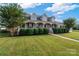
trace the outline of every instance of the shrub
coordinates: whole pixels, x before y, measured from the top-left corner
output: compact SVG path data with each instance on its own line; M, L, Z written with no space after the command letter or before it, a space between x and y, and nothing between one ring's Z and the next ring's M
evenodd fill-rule
M38 29L39 34L43 34L43 30L45 29L39 28Z
M33 29L21 29L19 33L19 35L32 35L33 33Z
M33 29L26 29L26 34L28 35L32 35L33 33Z
M8 33L8 31L6 30L0 30L1 33Z
M68 33L70 31L68 29L64 28L53 28L53 32L56 34L63 33Z
M22 29L19 31L19 35L22 35L20 36L25 35L26 35L25 31L26 30Z
M47 28L43 28L43 32L44 34L48 34L49 32L49 30Z
M33 29L28 28L30 29L21 29L19 33L20 36L29 35L37 35L44 34L48 34L49 30L48 32L48 29L44 28L33 28L35 29L31 28Z
M65 29L66 31L64 32L68 33L69 31L69 29Z
M34 28L33 31L34 36L35 35L39 34L38 28Z

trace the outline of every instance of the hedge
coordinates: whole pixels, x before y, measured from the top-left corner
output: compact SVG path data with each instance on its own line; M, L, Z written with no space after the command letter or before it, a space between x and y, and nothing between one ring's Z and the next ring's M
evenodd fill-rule
M49 32L49 30L45 28L44 27L43 32L44 34L48 34Z
M32 35L33 34L33 30L31 29L21 29L19 33L19 35L22 35L20 36L25 35Z
M8 33L10 31L4 30L0 30L0 33Z
M53 28L53 33L57 34L62 33L68 33L70 31L68 29L64 28Z
M35 28L34 27L33 32L34 35L38 35L39 34L38 29L39 28Z
M40 34L44 34L43 29L42 28L38 28L39 35Z
M21 29L19 33L20 36L29 35L39 35L44 34L48 34L49 30L45 28L31 28L27 29Z

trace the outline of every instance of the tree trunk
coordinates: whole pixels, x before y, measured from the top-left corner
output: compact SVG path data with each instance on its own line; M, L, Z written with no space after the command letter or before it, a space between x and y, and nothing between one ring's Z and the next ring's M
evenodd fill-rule
M17 33L15 34L19 35L20 27L18 25L17 29Z
M8 28L8 32L9 31L11 36L15 36L16 28L17 27L12 27L14 28Z
M71 28L69 28L69 32L72 32L73 29Z

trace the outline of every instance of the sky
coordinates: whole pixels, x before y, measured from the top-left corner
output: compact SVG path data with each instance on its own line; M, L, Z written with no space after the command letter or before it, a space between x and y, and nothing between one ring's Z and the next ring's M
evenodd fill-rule
M29 14L34 13L36 13L38 15L43 15L45 12L47 15L48 16L55 16L56 17L56 21L60 21L61 22L65 19L71 17L75 17L77 20L77 24L79 21L79 3L26 3L28 4L24 3L22 3L20 4L26 13L31 13Z

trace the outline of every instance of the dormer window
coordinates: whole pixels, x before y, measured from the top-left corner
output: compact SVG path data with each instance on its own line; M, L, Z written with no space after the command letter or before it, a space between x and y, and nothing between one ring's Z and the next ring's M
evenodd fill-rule
M45 14L43 14L42 19L42 21L47 21L47 15Z
M42 21L42 16L40 16L38 17L37 18L38 21Z
M37 16L34 12L31 16L31 20L37 20Z
M49 17L48 17L47 21L54 22L55 21L55 17L53 16Z

